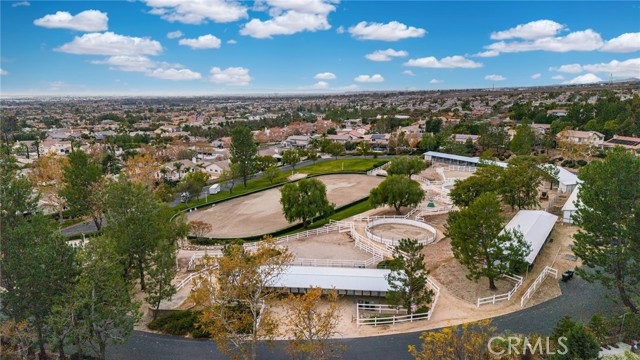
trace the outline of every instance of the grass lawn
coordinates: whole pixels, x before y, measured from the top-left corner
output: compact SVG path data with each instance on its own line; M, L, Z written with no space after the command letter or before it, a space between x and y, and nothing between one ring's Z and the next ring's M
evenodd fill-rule
M373 159L351 158L342 159L319 162L298 168L294 171L297 173L305 173L311 175L329 172L339 172L343 171L348 172L358 171L365 172L373 168L381 165L390 160L387 159ZM271 184L266 178L261 178L248 181L246 189L241 182L235 185L232 193L224 191L214 195L210 195L204 199L198 199L193 201L188 204L180 204L173 208L176 212L194 206L217 200L221 200L233 196L238 195L257 190L273 185L282 184L288 181L287 177L291 175L291 171L283 171Z

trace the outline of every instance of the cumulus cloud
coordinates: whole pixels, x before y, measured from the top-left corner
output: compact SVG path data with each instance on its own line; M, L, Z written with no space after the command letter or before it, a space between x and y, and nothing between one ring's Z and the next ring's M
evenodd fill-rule
M367 83L376 83L383 82L384 78L379 74L375 74L371 76L367 75L360 75L355 78L354 81L358 82Z
M29 6L31 5L29 1L21 1L19 2L13 2L11 6L15 8L16 7L25 6Z
M494 81L503 81L507 79L507 78L501 75L497 75L494 74L490 75L485 76L485 80Z
M314 89L327 89L329 88L329 84L327 82L323 81L320 81L316 83L311 87Z
M533 21L526 24L522 24L510 29L502 31L494 32L491 35L491 39L496 40L503 40L516 38L532 40L547 37L554 36L561 30L565 29L565 26L554 21L548 20L536 20L538 21Z
M236 21L248 17L247 8L236 1L218 0L144 0L147 6L153 7L149 13L157 15L170 22L179 22L187 24L200 24L209 20L220 23L224 23Z
M210 71L210 76L209 80L214 83L231 85L244 86L248 85L251 80L249 73L249 69L241 67L230 67L223 70L218 67L212 67Z
M386 24L380 23L362 21L356 25L349 28L349 32L351 36L359 40L397 41L402 39L411 38L418 38L422 37L427 33L424 29L406 25L396 21L392 21Z
M5 70L0 68L0 75L5 76L3 75L8 75L9 73L9 72Z
M556 71L560 72L576 74L582 72L582 66L579 64L566 64L568 65L563 65L559 67L550 67L549 70L552 71Z
M557 52L580 51L591 51L599 49L604 44L600 34L590 29L573 32L565 36L555 37L546 37L533 40L517 41L508 42L502 41L485 46L486 49L496 51L502 53L513 53L531 51L544 51Z
M194 39L183 39L179 40L179 45L189 46L193 49L213 49L220 48L221 40L215 36L210 34L206 34Z
M484 64L473 61L462 56L457 55L455 56L445 57L439 60L433 56L414 59L411 59L404 64L404 66L418 67L429 68L480 68Z
M345 30L344 26L340 25L342 26L340 26L336 29L336 33L338 34L342 34L345 33Z
M184 80L194 80L199 79L202 77L200 73L192 71L188 69L183 69L167 68L169 69L162 68L158 68L147 73L146 75L152 77L167 80L181 81Z
M435 79L435 78L429 81L430 84L437 84L444 83L444 80L439 79Z
M406 70L402 72L402 74L411 76L415 76L415 72L414 74L411 70Z
M408 52L403 50L398 51L390 48L385 50L378 50L372 53L365 55L365 58L374 61L382 62L387 61L391 61L395 57L404 57L408 56Z
M106 59L102 60L95 60L90 62L93 64L102 64L109 65L112 69L121 71L132 72L145 72L152 68L156 66L156 62L152 60L145 56L140 55L134 56L119 55L117 56L112 56Z
M563 82L563 84L570 84L568 85L577 84L588 84L593 83L602 82L603 80L597 76L591 73L581 75L574 78L570 80Z
M609 52L621 53L634 52L640 50L640 32L635 33L626 33L605 42L605 43L600 49L600 51Z
M57 28L88 32L104 31L108 29L108 18L107 14L97 10L87 10L72 16L69 12L59 11L54 14L48 14L41 18L34 20L35 25L48 28Z
M227 44L233 44L231 45L236 44L237 44L237 41L232 39L231 39L227 41Z
M167 38L172 39L180 38L184 35L181 31L177 30L178 31L175 31L167 33Z
M336 75L330 72L321 72L323 73L319 73L314 76L315 79L324 80L331 80L336 79Z
M305 31L309 31L313 32L321 30L327 30L331 28L327 18L329 13L336 9L331 0L304 0L300 1L288 0L266 0L266 5L270 6L269 12L272 18L267 20L253 19L244 25L240 31L240 34L262 39L267 38L271 38L275 35L289 35Z
M554 80L564 80L564 76L562 75L556 75L551 78Z
M116 34L112 32L106 32L104 33L90 33L75 37L72 41L61 46L55 49L57 51L74 54L87 55L108 55L106 56L125 55L131 56L138 55L157 55L162 52L162 45L157 41L147 38L132 37Z

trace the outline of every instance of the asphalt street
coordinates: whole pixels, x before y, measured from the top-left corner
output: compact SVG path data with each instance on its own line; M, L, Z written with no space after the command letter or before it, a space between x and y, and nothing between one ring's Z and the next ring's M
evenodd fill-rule
M550 334L558 320L565 315L584 322L588 321L593 314L599 313L604 314L612 312L619 308L609 297L615 298L615 294L596 283L590 284L579 278L575 278L567 283L560 283L563 295L544 303L520 311L495 318L492 323L501 331L510 331L520 333L536 332L543 335ZM135 331L125 345L115 345L108 348L108 359L162 360L227 359L217 349L213 341L207 340L197 340ZM407 346L411 344L418 344L421 331L403 334L339 340L346 345L345 359L364 360L387 359L408 359ZM272 349L265 344L260 344L258 358L266 360L287 359L286 349L287 341L278 341Z

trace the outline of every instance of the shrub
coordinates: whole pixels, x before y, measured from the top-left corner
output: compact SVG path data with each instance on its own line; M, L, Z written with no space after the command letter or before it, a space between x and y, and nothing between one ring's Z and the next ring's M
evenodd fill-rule
M577 161L577 164L580 166L586 166L588 164L586 160L583 160L581 159Z
M200 311L183 310L175 312L165 317L154 320L147 325L149 329L176 336L192 335L194 337L203 338L210 337L208 333L196 328L196 324L201 313Z

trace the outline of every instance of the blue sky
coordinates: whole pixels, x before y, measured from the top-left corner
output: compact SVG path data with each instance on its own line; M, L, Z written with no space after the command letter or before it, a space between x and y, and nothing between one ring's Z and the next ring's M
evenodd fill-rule
M223 0L57 1L1 1L1 95L62 95L66 94L163 95L318 92L506 87L592 82L614 78L640 77L640 6L638 2L514 2L351 1L313 0L266 0L254 2L239 2Z

